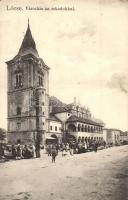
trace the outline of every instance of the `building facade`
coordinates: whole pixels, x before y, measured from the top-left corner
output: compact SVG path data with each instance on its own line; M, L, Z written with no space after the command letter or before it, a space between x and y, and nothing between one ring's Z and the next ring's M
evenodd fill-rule
M128 132L126 130L125 132L121 131L120 134L120 141L123 143L128 143Z
M120 138L121 130L117 129L109 129L105 128L104 130L103 128L103 137L106 143L109 144L117 145L120 144L120 140L122 140Z
M43 61L39 56L37 51L35 42L32 36L30 28L28 23L27 30L20 48L18 54L11 60L7 62L8 80L8 142L13 143L22 142L20 143L29 142L34 142L38 138L43 138L46 131L46 119L48 118L49 100L49 68Z
M63 136L71 138L75 141L88 141L90 140L103 141L103 128L105 125L102 121L97 119L93 118L92 117L90 110L80 105L80 103L76 103L76 97L74 102L70 104L66 104L61 102L57 99L52 97L52 102L50 98L50 100L52 108L51 113L59 119L62 123L62 132Z
M62 139L63 135L62 130L62 121L58 119L55 115L49 114L49 118L47 120L47 131L45 135L44 142L46 145L48 141L48 140L52 140L52 138L56 139L56 142L61 143L62 143Z
M93 119L89 119L78 117L74 116L76 115L71 115L73 116L69 117L66 123L66 127L67 133L73 136L74 136L77 141L87 141L92 140L99 141L103 141L103 125L92 120Z
M16 56L11 60L7 62L8 80L8 131L7 135L9 143L34 143L38 141L44 145L49 140L56 139L57 142L61 143L64 138L71 136L77 141L84 140L103 140L103 131L104 123L100 120L93 118L89 109L83 106L76 102L76 98L75 97L73 103L69 104L62 103L61 101L54 97L49 97L49 68L40 57L36 48L36 45L31 33L30 27L28 21L28 26L20 48Z

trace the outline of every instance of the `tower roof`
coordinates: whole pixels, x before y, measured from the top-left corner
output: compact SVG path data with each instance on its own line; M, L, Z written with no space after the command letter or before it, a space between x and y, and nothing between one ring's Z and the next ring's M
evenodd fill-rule
M32 36L29 24L29 19L28 21L28 25L26 33L22 42L21 46L19 50L18 55L22 56L23 55L29 54L33 54L34 56L39 57L36 47L35 41L34 40Z

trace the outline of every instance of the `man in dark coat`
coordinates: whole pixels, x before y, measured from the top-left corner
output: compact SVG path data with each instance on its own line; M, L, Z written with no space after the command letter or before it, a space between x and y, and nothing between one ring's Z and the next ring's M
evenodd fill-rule
M94 151L97 152L98 144L96 141L94 144Z
M51 151L52 155L52 164L54 162L55 164L55 161L57 154L56 146L54 144L52 147L52 153Z
M17 155L17 150L15 146L16 145L12 145L12 155L13 159L16 159Z

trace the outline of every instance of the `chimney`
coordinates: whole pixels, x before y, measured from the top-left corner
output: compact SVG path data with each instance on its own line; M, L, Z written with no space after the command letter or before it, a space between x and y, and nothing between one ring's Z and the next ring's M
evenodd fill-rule
M73 102L75 106L76 104L76 97L74 97L74 101Z

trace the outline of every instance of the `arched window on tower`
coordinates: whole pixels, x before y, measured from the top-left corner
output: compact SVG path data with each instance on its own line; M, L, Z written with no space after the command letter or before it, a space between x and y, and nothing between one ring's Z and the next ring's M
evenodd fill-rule
M44 86L44 75L43 74L39 74L38 77L38 82L39 86Z
M19 86L22 86L22 76L23 75L19 74Z
M18 85L18 74L16 74L16 88Z
M21 115L21 107L17 107L17 115Z
M21 72L17 72L19 73L16 73L15 78L15 87L18 88L23 86L23 74Z

